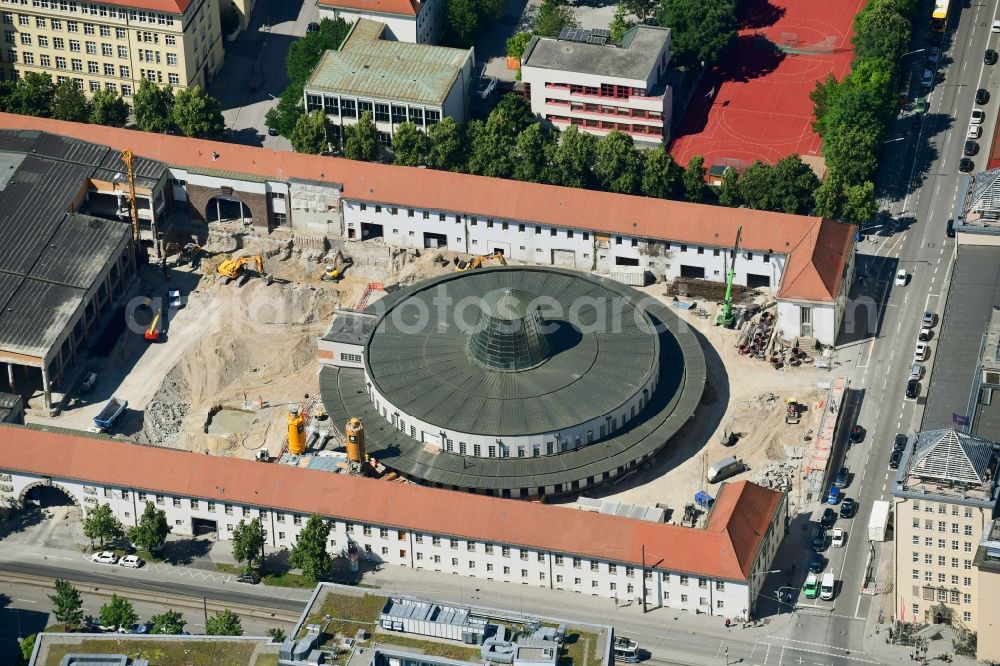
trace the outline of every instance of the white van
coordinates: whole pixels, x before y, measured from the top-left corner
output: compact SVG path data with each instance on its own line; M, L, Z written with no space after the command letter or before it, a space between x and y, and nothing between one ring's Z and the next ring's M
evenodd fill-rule
M823 575L820 587L820 597L824 600L832 600L834 597L834 592L835 580L833 572L828 572Z
M708 482L713 483L721 481L724 479L744 471L745 467L744 463L739 459L735 457L728 457L710 466L707 471L707 478Z

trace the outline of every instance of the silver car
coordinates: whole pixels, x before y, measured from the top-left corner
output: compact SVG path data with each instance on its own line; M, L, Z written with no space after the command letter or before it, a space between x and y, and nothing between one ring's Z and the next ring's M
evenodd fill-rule
M921 326L925 328L931 328L935 326L936 320L936 314L932 311L925 311L922 316L921 322Z
M909 379L914 380L918 380L922 378L924 370L924 365L921 363L913 363L910 370Z

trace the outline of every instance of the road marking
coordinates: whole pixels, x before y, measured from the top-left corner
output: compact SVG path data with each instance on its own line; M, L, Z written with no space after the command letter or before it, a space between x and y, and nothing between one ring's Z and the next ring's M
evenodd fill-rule
M25 603L34 604L38 603L37 600L33 600L17 598L14 602Z

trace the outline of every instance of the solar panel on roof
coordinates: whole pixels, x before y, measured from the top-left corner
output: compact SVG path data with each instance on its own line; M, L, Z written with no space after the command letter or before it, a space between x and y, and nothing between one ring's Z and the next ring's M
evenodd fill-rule
M595 28L590 30L591 34L597 36L605 37L606 38L610 38L611 34L610 30L606 29Z
M592 35L587 38L587 43L601 45L605 45L609 39L606 36Z

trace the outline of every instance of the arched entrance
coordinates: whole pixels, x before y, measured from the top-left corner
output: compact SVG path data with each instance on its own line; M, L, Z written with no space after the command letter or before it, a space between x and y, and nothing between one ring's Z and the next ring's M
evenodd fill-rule
M78 501L72 494L60 486L42 482L37 482L27 486L20 495L20 505L28 509L35 508L72 507L80 508Z
M253 215L250 206L237 197L226 195L217 195L210 198L206 204L205 215L206 222L239 222L245 225L253 224Z
M942 603L940 603L933 608L933 624L950 624L952 616L951 615L952 611Z

